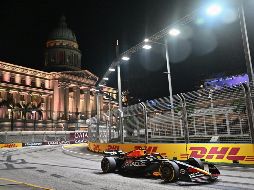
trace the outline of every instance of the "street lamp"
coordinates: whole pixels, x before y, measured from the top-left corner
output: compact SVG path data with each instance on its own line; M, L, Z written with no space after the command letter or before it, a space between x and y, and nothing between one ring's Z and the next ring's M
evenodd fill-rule
M124 135L123 118L123 113L122 102L122 98L121 81L121 77L120 64L117 65L118 78L117 76L118 80L118 94L119 110L120 114L119 121L120 137L120 142L123 143L124 143ZM130 58L126 56L123 56L121 59L124 61L128 61ZM119 51L118 42L117 44L117 57L118 55L118 49Z
M114 72L116 70L113 68L109 68L110 73L111 72Z
M152 46L147 44L146 43L143 47L144 49L148 49L147 50L152 48Z
M127 56L123 56L121 59L125 61L128 61L130 58Z
M143 47L144 49L148 50L152 48L153 47L149 44L148 44L149 42L159 44L164 46L165 48L166 62L167 66L167 70L166 74L168 75L168 84L170 99L170 107L172 119L173 132L173 136L175 136L175 128L174 117L173 100L172 84L171 80L171 76L170 67L169 59L168 46L167 41L166 39L164 44L162 43L154 42L148 39L146 39L144 40L145 44ZM176 37L177 36L181 33L179 29L175 28L173 28L169 30L169 35Z
M124 141L123 134L123 129L122 118L123 114L122 109L122 98L121 81L121 70L120 66L121 60L123 61L127 61L131 58L126 55L128 54L123 55L120 59L119 56L119 46L118 41L117 39L116 48L116 56L117 76L118 94L118 102L120 115L119 120L119 128L121 133L120 138L121 143L125 142ZM99 83L98 87L99 86L100 87L104 86L105 82L109 80L108 75L105 75L103 79L102 79L104 82ZM115 70L114 66L110 66L108 70L108 72L114 72ZM98 106L97 109L98 111Z
M150 40L146 38L144 41L145 43L143 47L143 49L144 49L148 50L152 48L152 46L148 43L154 43L162 45L165 47L166 62L167 66L167 70L166 74L168 75L168 81L169 89L170 99L171 109L173 109L173 95L172 91L171 74L170 70L169 57L168 48L167 39L164 44L162 43L155 42ZM171 28L173 29L170 29L168 33L170 33L168 34L175 37L178 36L181 32L180 30L176 28Z
M173 28L169 30L169 34L172 36L177 36L181 33L179 29L175 28Z

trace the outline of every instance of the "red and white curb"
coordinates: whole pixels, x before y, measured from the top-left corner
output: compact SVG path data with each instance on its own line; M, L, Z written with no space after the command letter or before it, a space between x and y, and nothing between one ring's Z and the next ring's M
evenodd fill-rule
M63 144L62 149L64 151L69 152L74 154L83 155L89 156L100 157L102 158L103 156L95 154L83 153L70 150L66 149Z

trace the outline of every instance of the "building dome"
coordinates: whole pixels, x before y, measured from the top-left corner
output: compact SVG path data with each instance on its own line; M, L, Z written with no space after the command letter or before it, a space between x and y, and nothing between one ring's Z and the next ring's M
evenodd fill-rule
M72 41L77 42L76 37L73 31L67 27L66 20L64 16L62 16L59 22L58 27L53 30L49 36L49 40L68 40Z
M72 30L67 27L64 16L62 16L58 25L49 36L49 38L46 43L45 60L45 64L46 70L53 71L77 71L81 70L81 53L77 42L76 37Z

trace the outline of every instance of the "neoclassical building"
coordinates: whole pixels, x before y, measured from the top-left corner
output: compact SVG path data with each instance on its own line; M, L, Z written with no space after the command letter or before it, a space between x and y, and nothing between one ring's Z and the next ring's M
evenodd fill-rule
M36 128L56 128L60 130L69 128L73 122L84 121L96 115L96 101L98 101L101 111L106 107L108 103L112 103L114 107L116 104L105 99L103 95L96 97L95 87L98 77L87 70L81 69L81 55L75 34L68 28L64 17L62 17L57 27L51 33L46 43L45 56L45 71L36 70L31 68L24 67L0 61L0 102L2 103L0 109L0 131L9 130L11 127L15 130L25 130L30 128L36 124ZM115 94L115 90L108 87L104 87L104 91L109 91L111 94ZM81 127L86 127L85 122L81 123ZM23 122L26 121L25 127Z

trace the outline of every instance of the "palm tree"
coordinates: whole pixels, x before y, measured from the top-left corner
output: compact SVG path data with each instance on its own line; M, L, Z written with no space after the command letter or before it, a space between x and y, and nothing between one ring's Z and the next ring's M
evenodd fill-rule
M24 118L23 122L24 121L23 125L23 129L27 128L26 127L27 119L26 117L27 113L31 112L31 104L29 103L25 103L27 104L22 104L21 107L22 117Z
M42 116L42 114L41 103L40 103L37 105L29 103L25 103L27 104L21 104L23 105L18 104L20 105L21 112L22 110L22 115L24 119L23 122L24 120L24 129L26 128L27 120L27 113L31 113L35 114L37 112L40 117ZM35 129L35 119L36 119L34 114L34 131Z
M36 127L35 126L36 117L36 113L38 113L40 119L42 116L42 114L41 103L36 104L38 105L32 104L30 110L31 108L31 112L35 112L33 113L34 115L34 132Z
M2 100L0 103L0 107L5 107L9 110L11 111L11 131L15 130L14 129L14 123L13 119L14 121L13 115L14 109L18 108L17 107L15 102L12 96L7 96L7 99L6 100Z

